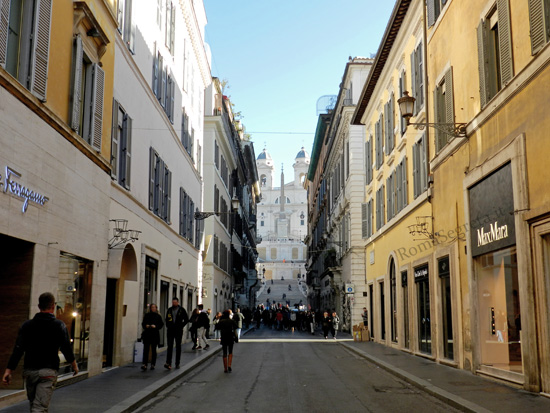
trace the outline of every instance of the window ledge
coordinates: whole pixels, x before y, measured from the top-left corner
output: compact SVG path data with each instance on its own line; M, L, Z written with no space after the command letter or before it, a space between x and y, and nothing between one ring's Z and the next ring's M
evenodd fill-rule
M395 150L391 150L393 151L388 155L387 154L387 159L386 163L389 167L390 166L392 165L394 160L395 160Z
M406 145L407 140L405 136L402 136L398 145L396 149L397 149L398 152L401 152L402 150Z
M106 46L110 43L108 37L95 17L92 10L89 7L85 1L77 1L73 3L74 11L74 27L77 27L82 24L82 27L88 32L94 29L97 33L97 37L86 36L97 44L98 49L97 49L99 60L103 56L106 51Z
M380 168L378 171L377 175L376 176L376 180L379 181L382 179L383 175L383 168Z

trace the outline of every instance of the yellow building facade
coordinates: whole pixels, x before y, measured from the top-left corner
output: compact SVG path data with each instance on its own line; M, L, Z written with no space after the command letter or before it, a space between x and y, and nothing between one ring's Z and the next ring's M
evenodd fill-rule
M550 2L543 0L520 2L504 0L456 1L429 1L427 11L428 95L433 99L428 105L429 117L436 122L458 122L466 124L466 136L461 138L436 132L430 143L430 169L433 175L433 224L435 239L435 259L450 256L450 277L460 280L450 288L459 298L450 309L461 316L460 333L463 340L457 362L461 368L519 385L530 391L550 392L549 328L549 231L550 195L544 161L550 153L550 145L546 137L550 120L545 114L549 99L547 91L550 78L549 18ZM446 239L440 239L439 234L447 234Z
M115 34L117 29L116 5L114 0L98 1L8 0L0 3L0 144L0 253L3 264L0 273L0 302L9 306L10 312L0 318L0 329L4 334L0 352L0 361L5 365L12 349L20 324L37 312L38 295L46 291L53 292L57 300L56 316L66 322L83 378L101 372L102 366L104 315L109 211L111 124ZM23 388L22 381L17 379L12 388ZM63 361L60 373L66 372Z

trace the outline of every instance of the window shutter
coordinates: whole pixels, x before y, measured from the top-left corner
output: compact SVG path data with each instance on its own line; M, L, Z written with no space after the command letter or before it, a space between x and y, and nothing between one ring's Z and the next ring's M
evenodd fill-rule
M418 97L417 114L423 106L424 100L424 77L423 72L424 74L423 49L423 43L419 43L417 50L417 55L416 59L417 63L417 73L416 77L417 85L417 93Z
M487 36L486 23L483 19L478 26L477 31L478 53L478 63L480 86L480 101L482 109L487 104L488 98L488 93L487 89L489 84L488 79L487 42Z
M402 179L401 183L402 187L401 191L402 203L402 208L403 208L408 205L407 192L407 158L405 157L402 162Z
M51 16L52 0L36 0L36 9L34 33L34 40L31 58L31 73L29 89L32 93L42 101L46 101L46 96L48 68Z
M172 3L171 7L172 11L171 12L171 20L170 25L171 23L170 40L170 48L172 55L174 54L175 40L175 18L176 16L175 7Z
M171 200L171 180L172 174L170 170L165 166L165 174L164 197L165 201L164 208L164 218L167 223L170 223Z
M174 78L172 72L171 73L171 86L170 97L171 95L170 106L169 115L170 119L172 122L173 124L174 118L174 109L175 89L175 83Z
M434 111L434 115L435 123L442 123L441 114L442 116L441 109L441 90L440 86L436 86L436 87L433 93ZM436 153L438 153L444 145L443 141L445 136L443 132L438 129L435 129L435 133Z
M82 85L83 51L83 47L82 40L80 35L76 35L74 39L73 51L72 96L72 101L70 125L73 130L78 132L80 127L80 119L82 95L81 93ZM112 126L117 126L114 122ZM117 106L117 112L118 110L118 104Z
M118 155L119 144L118 139L118 123L119 105L117 101L113 98L112 120L111 137L111 175L115 180L117 177Z
M513 60L512 47L511 28L510 19L509 0L497 0L498 20L498 24L499 30L498 30L500 58L500 63L502 86L506 85L513 77Z
M102 68L98 64L94 64L93 69L92 103L93 118L90 126L89 141L93 148L99 152L101 151L102 129L103 108L104 90L104 82L105 74Z
M400 212L403 207L402 196L402 162L397 165L395 179L396 179L395 183L396 203L396 212Z
M430 27L434 25L436 19L435 18L435 1L440 1L438 0L427 0L427 13L428 27Z
M415 97L413 98L417 99L416 83L417 71L415 55L415 51L414 50L411 54L411 92L410 96ZM416 100L415 102L413 110L413 114L416 114L416 107L418 106Z
M159 51L158 53L157 64L158 68L157 71L158 75L157 80L157 93L156 95L159 102L162 102L163 90L163 58Z
M384 189L384 185L382 185L380 190L381 192L381 226L383 226L384 225L386 221L385 216L385 206Z
M426 139L426 135L424 134L421 139L421 144L419 148L420 152L419 154L420 160L420 184L421 182L420 189L420 193L424 192L427 188L427 170L426 147L427 144Z
M419 180L420 176L419 171L419 166L420 162L419 155L419 144L418 142L413 145L413 195L415 199L416 199L420 192L419 189L420 185Z
M168 68L164 67L163 60L162 56L159 61L159 68L161 76L161 83L159 95L161 105L164 109L166 106L166 99L167 77L167 69Z
M394 100L394 93L392 93L390 98L389 105L388 113L389 119L388 126L389 124L389 144L390 148L388 154L389 152L390 154L394 147L394 127L395 129L394 120L395 114L394 107L395 109Z
M158 59L157 46L156 41L154 45L153 62L153 71L152 86L153 92L155 96L158 96L158 62L159 64Z
M362 202L361 207L362 227L362 237L363 239L368 237L367 234L367 204Z
M184 205L183 200L184 196L184 192L182 187L180 187L180 194L179 213L179 233L182 237L183 235L183 229L185 224L184 212L183 207Z
M119 32L123 33L123 25L124 9L125 1L123 0L118 0L117 9L117 20L118 28Z
M7 55L8 36L9 30L10 1L11 0L0 0L0 66L5 67Z
M124 140L125 145L123 155L125 157L124 174L124 180L122 184L125 188L129 190L130 189L131 173L130 175L131 167L131 156L132 148L131 150L132 140L132 118L126 115L126 118L124 134L125 139Z
M155 190L156 190L155 185L155 170L156 158L154 149L150 146L150 171L149 194L149 208L150 210L154 210L154 206Z
M548 22L546 19L545 7L544 0L528 0L529 12L530 32L532 51L532 55L534 55L548 42L548 34L547 30Z
M444 103L445 107L445 118L444 122L449 124L453 124L455 122L454 105L453 76L452 71L452 66L445 74L445 99ZM445 144L449 142L453 138L452 135L445 134Z

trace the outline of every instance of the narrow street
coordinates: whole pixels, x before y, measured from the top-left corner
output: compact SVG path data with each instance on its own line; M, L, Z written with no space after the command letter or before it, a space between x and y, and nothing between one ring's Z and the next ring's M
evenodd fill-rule
M234 352L233 373L223 373L221 353L169 388L141 408L138 412L171 411L202 412L220 412L224 411L239 412L301 412L305 411L324 412L344 411L349 412L409 412L414 411L451 412L455 410L347 350L332 339L326 340L320 335L312 336L306 333L277 332L265 329L250 333L235 346Z

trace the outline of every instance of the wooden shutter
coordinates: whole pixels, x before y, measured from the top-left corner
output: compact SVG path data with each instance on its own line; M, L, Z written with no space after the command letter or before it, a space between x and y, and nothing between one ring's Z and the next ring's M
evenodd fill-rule
M404 95L404 91L406 91L406 77L405 72L404 70L401 74L399 85L400 89L399 94L399 98L403 97ZM400 127L401 135L403 135L406 131L406 123L405 119L401 116L399 116L400 120Z
M172 123L173 123L174 119L174 109L175 89L175 82L172 71L170 74L171 78L171 87L170 96L171 98L169 104L170 104L169 117Z
M548 31L549 23L547 19L548 1L545 5L545 0L528 0L529 11L530 31L532 55L534 55L549 41Z
M424 100L424 62L423 49L423 45L424 44L420 43L417 48L416 54L417 54L416 60L417 62L417 74L416 78L417 84L416 88L418 97L417 112L418 113L423 106Z
M488 76L488 67L487 44L487 25L486 21L482 20L478 26L477 31L478 53L478 68L479 72L480 92L480 101L482 109L487 103L488 101L488 87L489 83Z
M164 176L164 194L163 217L166 222L170 224L171 197L171 182L172 174L170 170L165 165Z
M170 48L172 55L174 54L175 42L175 18L176 16L175 7L172 3L171 6L171 19L170 24L171 28L170 33L170 40L169 38L170 44Z
M131 173L130 175L131 167L132 138L132 119L126 114L126 119L124 131L124 142L125 146L123 148L122 157L123 155L125 160L124 169L124 181L120 183L127 189L130 190Z
M149 208L150 210L154 210L155 189L155 173L156 155L154 150L151 146L150 149L150 167L149 196Z
M416 51L411 52L411 92L410 96L418 100L418 96L416 96L416 79L418 71L416 65ZM415 100L413 111L413 115L416 115L416 109L418 106L418 104Z
M111 140L111 176L115 179L117 178L118 156L119 144L118 127L119 103L113 98L112 113L112 117Z
M427 15L428 27L430 27L434 25L436 19L435 16L435 2L440 0L427 0L426 4L427 8Z
M34 30L33 33L34 39L31 58L31 72L29 90L42 101L46 100L47 81L50 34L52 0L36 0L36 10Z
M117 18L118 32L123 33L124 16L125 0L118 0L117 3Z
M420 152L419 154L420 162L419 169L420 167L420 193L424 192L427 188L427 169L426 146L427 144L426 139L426 135L424 134L421 139L421 144L419 148Z
M102 68L97 64L93 64L92 95L92 120L90 125L89 140L90 143L95 150L99 152L101 151L102 132L103 107L105 74Z
M394 107L394 93L392 93L390 97L390 100L388 104L388 118L389 116L388 125L389 130L388 133L388 140L389 146L388 155L393 149L395 144L394 143L394 126L395 128L394 121L395 114Z
M499 49L500 55L500 64L502 87L508 83L513 78L513 60L512 45L511 28L509 4L509 0L497 0Z
M403 208L408 205L407 192L407 177L408 179L407 172L407 158L405 157L402 162L402 171L401 190L402 204L402 208Z
M445 74L445 97L444 101L445 109L445 117L444 122L452 125L455 121L454 106L454 102L453 81L452 66ZM453 139L453 136L449 134L444 134L445 138L445 144L446 144Z
M361 204L362 224L362 237L363 239L368 237L368 231L367 212L367 206L366 202Z
M183 236L183 230L185 221L184 212L184 208L183 210L184 205L183 200L184 196L184 192L183 187L180 187L180 193L179 214L179 235Z
M442 107L441 102L442 98L441 93L441 88L438 84L435 89L433 93L434 111L434 115L435 123L442 123L442 110L441 112ZM438 129L434 129L435 135L436 153L438 153L444 145L443 141L444 137L444 133Z
M413 196L415 200L420 192L419 187L420 189L420 177L419 168L420 162L419 151L420 146L418 142L413 145Z
M73 50L72 84L72 91L71 98L72 100L70 125L73 130L78 132L80 127L81 118L82 96L82 80L83 58L83 47L82 40L80 35L76 35L74 39Z
M167 69L164 65L162 56L160 56L159 60L160 82L159 99L162 107L165 108L166 102L166 96L167 74Z
M158 58L157 45L155 41L154 45L153 62L153 69L152 86L153 92L155 96L158 96L158 67L159 67L158 63Z
M10 0L0 0L0 66L5 67L7 58L8 35L9 31Z

